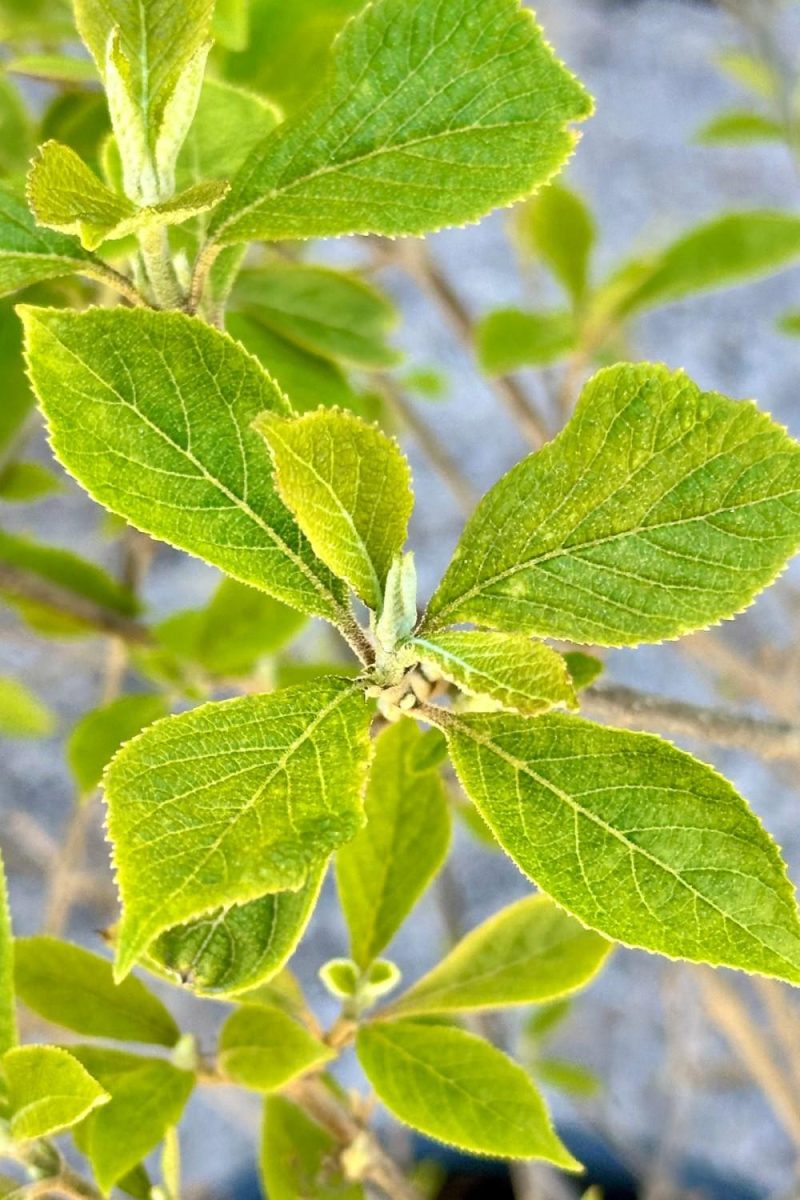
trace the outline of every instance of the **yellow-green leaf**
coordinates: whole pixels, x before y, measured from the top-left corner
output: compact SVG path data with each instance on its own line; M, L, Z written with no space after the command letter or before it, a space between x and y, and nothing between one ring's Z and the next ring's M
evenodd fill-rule
M543 1159L568 1170L581 1169L554 1132L544 1102L524 1069L487 1042L458 1028L418 1024L412 1021L380 1021L361 1027L356 1043L359 1060L378 1097L399 1120L436 1139L474 1153L514 1159Z
M711 768L655 736L606 728L571 716L551 714L532 720L508 714L449 716L444 723L452 757L462 785L505 850L524 873L582 923L618 941L672 957L724 965L800 983L800 922L794 890L776 845L732 785Z
M15 1140L22 1141L49 1136L77 1124L95 1108L108 1102L109 1095L72 1055L63 1049L51 1046L31 1045L8 1050L1 1063L8 1090L11 1135Z
M624 364L599 372L585 389L572 420L555 440L517 465L486 494L463 533L452 562L430 604L422 636L453 622L470 621L500 629L610 646L662 641L708 626L745 608L780 572L800 544L800 446L752 404L701 391L685 374L657 366Z
M592 102L580 84L555 58L529 11L516 0L445 0L433 7L428 0L378 0L347 25L335 44L329 75L312 101L255 149L211 223L211 237L220 245L250 239L306 238L360 233L417 234L477 220L494 208L523 198L555 174L570 154L577 137L567 126L590 115Z
M411 720L402 720L383 731L377 739L365 800L366 825L353 841L339 850L336 857L337 886L349 932L352 957L363 969L388 945L443 862L450 842L450 819L446 796L434 762L432 770L419 757L426 738Z
M54 1024L91 1037L174 1046L181 1032L170 1013L138 978L131 976L118 985L113 982L111 962L81 947L49 936L40 935L17 940L15 951L15 977L18 996L30 1009Z
M261 1092L278 1090L297 1076L318 1067L336 1056L331 1049L281 1010L256 1004L245 1004L235 1010L224 1024L219 1040L219 1067L231 1081Z
M344 588L317 559L275 491L269 455L250 423L262 411L288 412L286 400L255 361L233 341L201 321L178 313L94 309L80 313L24 308L30 376L49 425L54 452L95 499L144 530L213 563L244 582L257 586L296 608L334 619L344 610Z
M313 865L355 834L363 822L362 794L370 752L368 732L372 713L361 692L350 681L330 679L268 695L252 696L202 706L188 713L160 721L124 747L112 761L105 777L111 835L123 909L118 948L118 972L123 977L156 937L165 930L226 906L303 885Z
M269 981L279 972L295 950L308 924L319 895L326 864L311 866L307 883L297 891L278 892L247 903L218 910L199 920L167 930L149 948L144 964L198 993L223 996L246 992Z
M568 994L584 986L597 974L611 949L608 941L582 926L545 896L531 896L507 907L466 935L449 954L392 1006L393 1015L411 1016L432 1013L462 1012L549 1001Z
M381 610L384 585L393 560L404 544L413 501L410 468L397 443L375 427L346 412L320 409L295 419L285 419L271 411L264 414L254 423L269 445L275 465L278 490L320 559L335 573L344 578L373 611Z
M577 700L564 658L550 647L521 635L476 631L445 631L432 639L414 638L412 644L426 668L432 668L442 676L473 696L487 698L497 706L534 716L558 705L577 708Z

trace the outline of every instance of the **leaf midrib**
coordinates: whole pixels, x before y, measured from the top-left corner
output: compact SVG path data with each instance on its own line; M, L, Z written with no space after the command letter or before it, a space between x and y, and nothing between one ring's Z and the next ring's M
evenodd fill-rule
M576 817L582 816L609 836L621 843L632 857L638 853L651 864L673 877L679 885L691 895L693 899L711 908L725 923L729 922L741 931L745 936L789 966L796 977L800 976L800 970L797 964L760 938L732 915L719 908L713 901L695 888L676 870L663 862L655 855L628 839L626 835L583 806L573 797L533 770L529 764L506 751L488 736L483 736L471 725L456 716L448 716L447 725L456 729L475 743L507 762L518 773L526 774L538 784L551 793L570 808ZM494 822L481 810L481 814L494 831Z
M63 350L115 397L121 405L129 410L174 451L185 458L208 484L218 491L268 536L273 543L307 579L321 596L329 602L334 613L342 620L346 620L346 613L336 597L274 529L245 501L229 489L200 462L189 449L181 446L106 380L96 372L51 329L45 326L46 332L56 340Z
M641 526L636 526L571 546L562 545L515 564L482 580L450 601L426 622L426 628L432 630L440 628L448 614L458 610L465 603L506 579L560 557L577 558L585 552L623 539L635 537L664 529L670 529L699 522L798 495L798 489L792 490L721 508L679 519Z

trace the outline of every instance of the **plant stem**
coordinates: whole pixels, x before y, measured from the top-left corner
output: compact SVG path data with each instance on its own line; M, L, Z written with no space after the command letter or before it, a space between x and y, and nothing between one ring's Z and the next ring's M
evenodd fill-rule
M99 632L116 636L129 644L146 645L153 643L151 634L145 626L134 620L24 569L0 563L0 591L56 609L93 627Z
M627 727L655 727L658 731L700 739L721 745L739 748L771 760L800 760L800 726L786 722L730 713L723 709L698 706L681 701L658 697L621 685L610 683L598 683L581 693L581 709L590 714L608 718Z
M195 263L187 303L187 310L192 314L197 313L202 303L206 284L210 271L222 248L214 243L207 243L201 250Z
M424 242L409 240L397 243L389 261L397 261L437 305L461 343L472 352L472 320L462 301L433 260ZM509 374L485 380L513 419L526 441L534 448L538 448L548 439L549 433L530 400L516 379Z
M107 286L126 299L135 307L148 307L148 302L128 277L106 263L96 260L92 265L88 265L80 272L87 278Z
M392 1200L421 1200L420 1196L393 1159L389 1157L376 1140L318 1079L307 1077L290 1084L285 1093L302 1108L337 1141L342 1148L345 1159L349 1159L359 1180L377 1186Z
M166 309L182 308L184 299L173 263L166 229L162 226L151 229L144 229L139 236L139 244L147 276L151 286L154 298L159 307Z

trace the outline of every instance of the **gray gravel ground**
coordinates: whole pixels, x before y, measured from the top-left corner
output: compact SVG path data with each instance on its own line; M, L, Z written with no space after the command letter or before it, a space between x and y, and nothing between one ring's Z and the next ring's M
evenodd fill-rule
M587 126L568 178L590 198L602 230L599 270L727 206L796 206L800 191L796 175L781 148L709 149L691 144L697 126L740 95L710 65L715 51L734 37L733 23L711 7L669 0L616 5L600 0L541 0L538 12L551 40L597 97L597 116ZM692 973L643 954L619 950L611 966L577 1006L556 1048L597 1071L604 1083L601 1097L577 1109L555 1096L558 1116L584 1119L602 1129L631 1161L670 1166L686 1155L755 1183L765 1196L794 1196L792 1147L770 1110L702 1019ZM774 319L800 297L800 271L794 270L754 286L677 305L642 321L636 332L638 354L686 368L700 384L739 396L754 396L800 436L797 384L800 345L773 332ZM526 450L439 319L407 284L389 274L386 280L406 311L401 342L419 363L434 364L451 376L449 401L424 410L473 482L484 490ZM56 653L45 643L21 640L9 614L0 614L0 669L22 674L50 699L66 726L96 699L103 662L100 644L67 643ZM48 743L21 743L3 749L2 826L36 855L26 821L39 821L57 842L71 794L57 738ZM475 313L522 298L501 214L475 229L445 233L434 239L435 254ZM251 1156L257 1107L233 1093L195 1100L184 1146L191 1178L220 1181ZM792 781L739 753L703 753L736 781L782 843L796 879L800 877L800 824ZM410 446L420 501L412 532L424 589L432 587L458 534L460 518L446 491ZM95 508L73 489L7 521L102 561L110 558ZM506 861L459 836L454 868L471 924L527 890L526 883ZM700 701L714 699L709 683L668 647L611 655L614 679ZM212 571L167 550L158 556L147 586L147 598L159 614L200 602L214 583ZM346 949L330 886L295 962L300 975L324 1007L314 973L323 960ZM409 978L435 959L442 932L437 908L429 897L391 951ZM20 933L33 932L40 921L40 895L32 862L19 855L11 865L13 902ZM764 599L736 628L740 644L756 634L780 643L791 637L779 599ZM222 1009L186 999L185 1018L207 1040ZM72 932L92 939L80 911ZM354 252L350 244L330 250L333 258L346 258ZM98 838L91 851L101 863L105 852Z

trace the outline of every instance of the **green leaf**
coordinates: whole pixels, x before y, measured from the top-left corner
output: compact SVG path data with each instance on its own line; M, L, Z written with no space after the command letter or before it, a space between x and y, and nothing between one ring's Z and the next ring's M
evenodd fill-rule
M336 1057L335 1053L280 1009L245 1004L234 1011L224 1024L220 1035L218 1060L221 1071L233 1082L260 1092L276 1091L298 1076Z
M568 1170L581 1169L554 1132L543 1101L525 1071L489 1043L460 1029L405 1021L372 1023L359 1029L356 1046L361 1065L381 1101L400 1120L427 1135L470 1152L512 1159L543 1159Z
M211 223L211 238L221 245L249 239L310 238L358 233L417 234L478 220L492 209L521 199L550 178L565 162L577 140L567 124L589 116L592 105L587 93L554 57L529 11L521 9L517 0L484 0L479 9L469 0L446 0L432 9L427 0L379 0L347 25L335 45L330 71L315 100L271 135L253 153Z
M514 227L516 236L525 251L544 261L562 285L575 306L579 306L584 299L590 284L589 272L591 256L597 234L593 218L583 199L571 189L559 184L550 184L517 211Z
M95 261L76 239L37 227L33 215L13 191L0 184L0 296L5 296L37 282L74 273L91 274Z
M238 280L233 302L241 307L255 306L260 321L288 340L313 353L348 366L378 369L394 365L399 355L386 344L386 338L396 321L396 309L381 293L354 274L302 263L272 262L259 269L245 272Z
M252 354L256 357L286 395L290 397L293 408L300 413L316 410L320 405L348 409L371 420L375 417L365 400L353 390L344 373L337 365L311 354L276 334L260 321L258 310L251 308L246 315L234 312L226 314L226 328Z
M31 53L16 56L6 64L6 70L10 73L45 82L75 86L96 83L98 76L95 66L89 59L61 53ZM28 166L25 162L22 169Z
M216 41L228 49L235 50L242 50L246 48L249 37L249 0L216 0L212 24L212 33Z
M167 714L167 706L163 697L153 692L123 696L85 714L73 728L67 743L67 759L82 797L88 796L99 786L105 767L120 746L136 735L144 728Z
M363 0L293 0L288 6L284 0L249 0L250 37L242 53L224 56L223 69L227 77L269 95L288 113L307 103L310 94L320 87L332 42L347 20L363 8Z
M752 92L765 98L774 98L779 81L776 76L772 65L759 56L737 47L729 47L720 51L716 57L717 64L724 73Z
M0 0L0 38L12 43L67 38L74 33L69 0Z
M695 137L699 142L709 144L745 144L754 142L783 140L786 132L779 122L760 113L747 110L731 110L720 114L702 126Z
M158 937L149 948L144 964L203 995L226 996L250 991L272 979L282 968L294 952L306 928L317 901L327 863L311 865L307 882L297 891L278 892L247 903L218 910L197 921L170 929Z
M160 204L141 207L107 187L71 148L53 140L40 146L28 176L27 185L28 202L40 225L65 233L77 235L85 249L93 250L109 239L117 239L163 225L180 224L216 206L228 191L227 183L210 181L195 185L179 195Z
M3 379L3 399L0 405L0 454L7 461L12 458L18 441L29 419L34 400L24 369L22 350L22 326L14 310L13 303L7 300L0 300L0 373ZM2 272L2 254L0 250L0 275ZM0 205L3 196L0 192Z
M575 690L580 691L591 685L594 681L602 675L605 669L605 665L600 659L588 654L578 651L571 651L563 655L566 665L571 677Z
M460 781L504 849L523 872L582 923L622 943L678 958L732 967L800 983L800 916L779 850L733 786L711 768L653 735L610 729L569 716L550 714L532 721L512 715L494 714L449 718L445 732Z
M475 330L476 350L481 369L488 374L496 375L514 371L527 366L542 366L554 362L568 353L575 346L576 334L574 318L570 312L527 312L516 309L503 309L490 313L478 323Z
M800 542L800 446L752 404L701 391L684 373L642 363L603 370L589 382L566 429L541 451L523 460L486 494L466 528L452 562L432 600L422 637L445 624L468 620L506 630L614 646L660 641L708 626L745 608L780 572Z
M313 865L355 834L363 822L362 795L370 752L369 731L371 710L352 681L331 679L275 693L210 704L158 723L122 748L105 774L110 833L124 910L119 939L117 971L122 978L160 932L219 908L302 886Z
M185 188L212 178L229 180L238 170L264 135L278 124L280 114L270 100L221 80L208 78L204 81L194 119L178 159L177 176L179 185Z
M53 733L56 724L54 714L25 686L12 677L0 677L0 737L43 737Z
M287 412L287 403L255 361L231 340L200 321L178 313L95 309L80 313L23 308L32 383L47 417L55 454L97 500L145 531L199 556L301 610L336 620L344 608L344 589L319 562L275 492L270 461L260 438L250 429L254 417L265 410Z
M410 469L397 443L376 428L345 412L322 409L291 420L265 412L254 424L268 443L274 461L278 490L321 560L347 581L370 608L379 612L383 601L383 586L395 555L403 548L413 502Z
M0 75L0 176L19 175L25 172L28 160L34 149L33 127L21 95L13 85L4 77Z
M211 673L223 676L244 676L252 672L261 657L274 653L293 639L306 622L303 616L262 592L231 579L224 579L201 616L197 629L194 653L199 663Z
M7 885L2 852L0 852L0 1057L17 1044L17 1025L15 1003L14 964L14 943Z
M269 1200L364 1200L364 1191L360 1185L346 1181L339 1160L340 1148L333 1137L295 1104L279 1095L270 1095L266 1099L260 1160L261 1177Z
M790 213L756 211L726 214L688 232L650 261L640 283L624 293L617 309L617 316L628 318L637 313L699 293L727 286L790 266L800 258L800 217ZM620 274L630 268L622 267Z
M800 312L794 311L788 311L778 321L777 326L780 331L791 336L800 336Z
M531 715L537 715L557 705L577 708L577 701L564 658L548 646L520 635L475 631L449 631L438 635L435 641L419 638L412 639L412 645L426 668L432 667L446 679L472 695L490 699L497 706Z
M126 616L134 616L137 610L136 598L99 567L71 553L18 536L0 530L0 563L74 594L76 598L88 600ZM12 581L6 581L0 574L0 590L9 603L13 603L33 626L46 632L80 633L92 628L90 623L73 614L68 615L62 612L55 601L51 605L44 596L34 602L15 592Z
M81 37L92 54L105 85L113 124L125 167L125 192L130 198L146 204L168 199L174 189L174 164L196 108L208 46L207 38L215 0L122 0L110 7L104 0L75 0L75 17Z
M12 462L0 475L0 500L8 502L32 502L61 489L61 483L51 471L35 462Z
M99 172L103 163L104 154L111 142L111 130L105 96L100 92L69 91L56 96L44 112L39 133L40 141L53 140L67 144L80 155L92 169Z
M179 1120L194 1086L194 1074L179 1069L165 1061L92 1046L74 1047L74 1053L111 1096L110 1102L92 1115L80 1131L79 1144L91 1163L98 1184L105 1193L139 1165Z
M447 956L393 1005L391 1013L404 1016L434 1013L462 1012L549 1001L568 994L586 985L602 967L611 947L605 939L586 929L544 896L531 896L505 908L464 937Z
M601 1088L601 1082L596 1075L578 1064L558 1059L537 1059L533 1068L536 1078L543 1084L557 1089L569 1095L587 1099L597 1094Z
M54 1024L88 1036L154 1044L172 1047L181 1033L170 1013L139 979L131 976L118 985L113 980L111 962L79 946L44 935L16 940L15 973L18 996L30 1009Z
M8 1087L11 1135L15 1140L22 1141L49 1136L76 1124L98 1106L107 1103L109 1096L100 1085L71 1054L59 1047L32 1045L9 1050L2 1059L2 1067Z
M404 719L382 731L375 741L375 753L365 800L366 825L350 844L339 849L336 859L337 885L350 936L351 956L364 969L390 942L444 861L450 842L450 815L443 786L435 769L420 769L420 752L425 738L413 721Z

